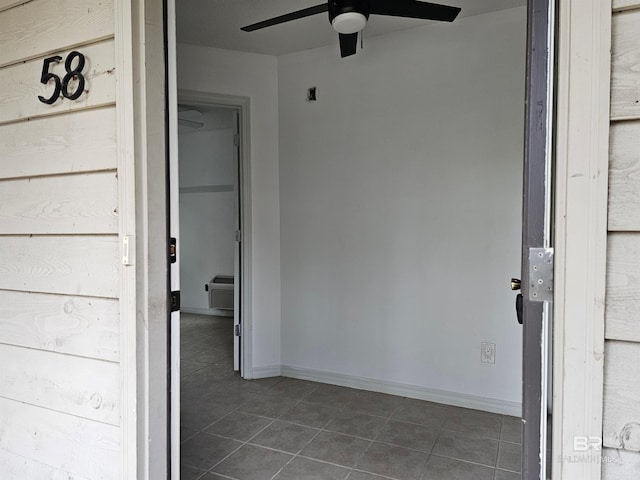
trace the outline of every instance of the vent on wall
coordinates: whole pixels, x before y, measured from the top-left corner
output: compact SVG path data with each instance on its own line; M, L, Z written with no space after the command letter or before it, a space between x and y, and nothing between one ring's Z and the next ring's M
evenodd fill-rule
M234 276L226 275L215 275L209 283L205 285L205 289L208 293L209 304L209 308L212 308L224 310L234 310Z

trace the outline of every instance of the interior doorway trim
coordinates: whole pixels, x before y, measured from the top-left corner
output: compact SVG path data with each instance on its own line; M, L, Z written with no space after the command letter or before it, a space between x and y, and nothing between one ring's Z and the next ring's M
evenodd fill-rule
M239 110L239 134L240 138L239 167L239 183L241 194L238 207L241 213L241 239L240 248L242 261L240 278L241 306L241 331L240 340L241 372L242 378L253 378L252 345L251 336L252 330L252 292L251 288L252 282L251 273L252 269L251 254L252 250L251 237L251 180L250 157L250 101L248 97L227 95L178 89L178 103L206 107L229 107Z

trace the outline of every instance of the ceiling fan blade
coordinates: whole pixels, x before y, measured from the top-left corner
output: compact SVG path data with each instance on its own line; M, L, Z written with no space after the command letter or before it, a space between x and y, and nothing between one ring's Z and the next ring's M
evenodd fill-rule
M328 11L328 3L323 4L307 8L276 17L250 25L240 28L246 32L250 32L267 27L276 25L294 20L303 18Z
M453 22L461 10L461 8L413 0L369 0L370 10L370 14L375 14L391 16Z
M355 54L357 50L358 33L354 33L352 34L339 34L341 57L344 58Z

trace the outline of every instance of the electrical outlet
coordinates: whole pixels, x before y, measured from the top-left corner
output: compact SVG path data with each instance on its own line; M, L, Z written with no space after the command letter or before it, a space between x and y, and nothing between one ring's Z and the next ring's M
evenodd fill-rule
M488 342L481 342L481 359L482 363L488 363L495 364L496 344Z

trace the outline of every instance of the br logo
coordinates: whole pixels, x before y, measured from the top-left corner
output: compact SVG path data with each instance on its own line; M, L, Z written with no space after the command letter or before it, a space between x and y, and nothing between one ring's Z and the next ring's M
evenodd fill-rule
M603 442L601 437L583 436L574 436L574 451L578 452L582 452L592 450L598 451L602 450L602 444Z

